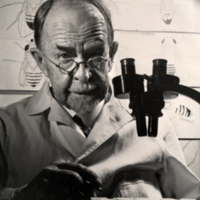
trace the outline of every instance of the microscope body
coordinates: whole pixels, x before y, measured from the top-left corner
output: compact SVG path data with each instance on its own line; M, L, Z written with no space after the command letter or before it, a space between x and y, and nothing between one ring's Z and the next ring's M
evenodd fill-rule
M151 76L136 74L135 66L134 62L136 61L132 58L128 58L121 60L121 65L122 75L117 77L113 78L114 94L117 98L121 99L125 99L129 98L130 102L129 106L132 111L131 115L136 118L136 121L138 136L143 136L156 137L158 129L158 117L163 116L161 111L164 107L164 99L172 99L177 97L179 93L188 96L193 99L200 103L200 93L192 89L185 86L179 85L179 78L175 76L169 75L167 73L167 60L161 59L157 59L153 60L153 71ZM147 82L146 92L145 90L144 81L148 81ZM146 117L148 117L148 130L146 124Z

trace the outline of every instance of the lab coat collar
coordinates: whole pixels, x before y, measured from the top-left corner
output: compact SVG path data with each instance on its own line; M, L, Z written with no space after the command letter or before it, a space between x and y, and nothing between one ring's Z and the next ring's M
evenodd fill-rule
M74 126L74 122L70 115L55 99L52 95L49 88L50 86L48 81L45 81L45 82L42 88L35 94L33 96L28 103L26 109L27 114L30 115L35 115L40 113L48 109L49 108L51 108L50 111L48 118L49 121L55 121L60 122L64 124L72 127Z
M59 104L53 97L51 103L51 108L48 118L49 121L56 121L64 124L73 128L75 124L75 123L72 118L71 116L64 107Z
M88 137L83 147L82 148L80 156L78 157L76 161L78 162L88 155L96 149L104 142L107 140L114 134L121 129L124 125L130 121L134 120L133 119L129 113L123 108L117 99L112 96L111 97L109 101L109 102L105 104L97 120Z
M51 102L52 98L53 98L49 89L49 82L47 81L45 81L42 88L36 93L34 94L28 103L26 107L26 113L29 115L35 115L40 113L46 110L51 106Z
M28 103L26 109L27 114L30 115L34 115L39 114L48 109L50 110L48 117L49 122L50 120L51 136L54 141L76 158L79 154L81 149L77 148L78 149L72 148L75 142L78 146L82 146L85 140L85 139L82 135L75 131L75 127L76 125L71 116L65 108L59 104L56 100L52 95L49 88L50 87L48 82L45 82L41 90L34 95L33 96ZM59 125L58 127L57 122L59 122L67 126L65 126Z
M76 160L78 161L89 154L89 153L93 151L104 142L120 129L127 123L134 119L130 115L121 105L118 100L111 95L110 99L104 106L100 114L85 143L82 148L79 158ZM55 121L60 122L73 128L74 122L69 113L53 98L51 93L49 89L49 85L48 81L46 81L40 91L33 95L33 96L27 104L26 111L28 115L33 115L38 114L50 108L50 112L48 118L49 121Z

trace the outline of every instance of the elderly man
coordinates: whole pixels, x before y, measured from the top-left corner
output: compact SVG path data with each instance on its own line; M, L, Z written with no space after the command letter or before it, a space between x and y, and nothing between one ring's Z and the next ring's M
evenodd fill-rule
M183 156L174 133L165 118L160 120L158 138L138 137L136 129L135 120L124 110L113 96L108 74L112 67L112 62L118 46L117 42L113 42L113 30L109 13L103 2L99 0L49 0L40 7L35 18L35 40L37 47L30 49L40 68L49 79L50 85L47 81L41 90L32 97L25 99L1 109L0 114L1 119L0 134L0 182L1 186L0 193L0 199L28 200L57 199L80 199L94 196L113 197L149 197L160 198L164 197L179 198L195 198L200 195L198 178L185 166ZM90 128L81 130L83 123ZM77 121L76 114L80 117ZM82 125L77 123L82 120Z

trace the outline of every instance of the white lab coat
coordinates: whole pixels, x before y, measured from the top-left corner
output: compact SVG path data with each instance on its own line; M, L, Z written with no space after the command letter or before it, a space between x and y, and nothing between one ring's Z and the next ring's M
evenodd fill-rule
M103 189L102 193L96 192L96 196L113 197L148 197L189 198L195 198L200 196L200 184L199 180L185 165L183 155L180 148L178 140L166 118L161 118L159 122L158 138L138 137L137 134L135 120L122 108L118 101L112 96L109 102L105 104L88 138L85 138L74 130L75 123L67 112L52 96L49 90L47 81L41 90L32 97L21 100L21 101L1 109L0 114L1 121L0 128L0 142L3 150L0 153L0 172L5 176L0 180L1 184L7 187L18 187L28 183L45 167L55 160L63 159L67 161L78 162L83 164L94 170L103 182ZM6 162L2 159L4 155L6 158Z

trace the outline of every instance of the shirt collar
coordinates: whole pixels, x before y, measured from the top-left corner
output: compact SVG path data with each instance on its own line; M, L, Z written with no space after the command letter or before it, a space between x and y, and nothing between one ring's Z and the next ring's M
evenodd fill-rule
M63 108L69 113L72 118L76 115L76 112L73 110L69 109L65 106L63 104Z

